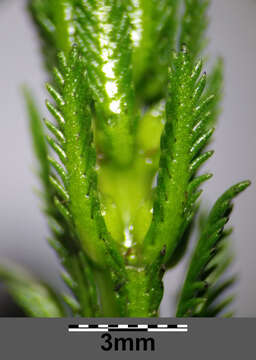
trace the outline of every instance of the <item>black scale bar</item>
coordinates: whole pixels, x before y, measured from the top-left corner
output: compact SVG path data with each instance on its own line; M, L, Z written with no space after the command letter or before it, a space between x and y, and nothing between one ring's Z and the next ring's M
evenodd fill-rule
M188 332L188 325L184 324L73 324L69 326L69 332L103 332L118 331L127 332L131 331L146 332Z

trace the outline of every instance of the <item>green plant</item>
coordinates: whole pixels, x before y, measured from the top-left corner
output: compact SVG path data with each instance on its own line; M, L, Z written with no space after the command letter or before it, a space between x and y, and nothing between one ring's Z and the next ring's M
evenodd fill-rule
M29 8L39 31L45 61L50 77L47 89L54 104L47 100L46 105L54 121L44 120L44 127L33 99L27 89L25 92L35 150L39 161L44 207L52 234L50 244L56 251L65 270L63 278L73 294L62 296L67 306L53 290L24 273L1 266L1 275L14 297L29 315L50 317L67 315L93 317L101 316L140 317L157 316L163 292L162 278L166 270L176 265L185 253L197 210L201 184L210 178L211 174L198 174L199 168L214 152L205 150L212 136L219 112L222 89L222 59L217 61L208 78L202 71L204 61L198 58L204 47L209 2L204 0L30 0ZM248 186L250 182L246 181L233 186L219 198L208 215L202 219L198 238L181 292L177 309L177 316L217 316L233 299L219 300L221 295L236 279L222 277L231 261L226 238L231 232L225 227L232 209L232 199Z

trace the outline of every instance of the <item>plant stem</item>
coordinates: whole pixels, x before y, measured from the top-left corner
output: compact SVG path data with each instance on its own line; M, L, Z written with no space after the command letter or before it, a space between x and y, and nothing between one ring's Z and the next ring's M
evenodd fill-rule
M94 273L95 279L99 293L100 303L102 316L105 317L119 317L120 315L118 306L113 287L114 287L109 272L105 269L103 270L94 268Z

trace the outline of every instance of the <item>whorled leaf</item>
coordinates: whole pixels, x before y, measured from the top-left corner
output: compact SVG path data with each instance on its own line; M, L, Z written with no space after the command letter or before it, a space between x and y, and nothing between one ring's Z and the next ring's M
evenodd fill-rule
M87 289L88 284L88 280L85 275L90 269L90 265L85 259L81 260L80 250L78 244L78 240L65 218L66 208L62 207L62 212L55 206L54 199L57 195L66 197L68 196L62 194L68 180L66 171L60 163L54 158L50 156L45 136L45 131L42 124L41 117L37 110L35 102L30 92L25 88L25 95L30 122L30 127L36 155L37 155L39 166L39 175L41 180L44 203L44 210L48 217L49 221L49 225L52 233L52 238L48 241L57 253L63 266L66 271L65 280L69 277L70 281L64 281L74 294L76 301L69 296L65 296L65 300L71 308L73 315L88 316L96 316L99 309L97 308L98 304L94 299L90 301L91 291ZM62 134L56 126L46 120L47 127L54 133L59 132ZM56 175L64 186L59 188L59 183L56 179ZM51 94L53 88L49 85L48 89ZM59 96L55 94L56 101ZM75 303L78 306L75 308Z
M78 41L85 58L90 88L94 102L96 118L96 126L98 145L103 153L118 164L125 165L130 162L134 154L134 135L137 119L134 106L134 91L132 81L132 54L130 34L130 24L128 14L128 3L118 0L87 0L89 1L75 0L77 37Z
M52 288L42 282L37 280L24 269L19 266L1 261L0 268L0 278L6 286L8 291L15 301L23 310L28 316L49 318L56 317L66 317L66 312L60 299L60 296L55 293Z
M75 46L67 58L62 52L60 56L61 71L57 70L64 82L58 83L59 88L59 92L48 85L48 91L55 101L56 106L47 101L46 105L56 121L56 124L47 125L53 136L48 136L48 142L59 158L60 162L54 167L59 176L54 177L50 177L51 185L55 188L56 194L55 201L55 205L67 222L74 227L74 231L78 237L82 247L91 260L100 266L104 266L106 259L105 255L106 251L105 243L110 237L101 214L97 190L96 157L93 141L90 105L90 95L86 77L84 60L80 55ZM61 182L64 176L65 183Z
M136 100L139 105L148 104L160 99L165 95L167 84L167 76L171 50L175 48L175 43L177 26L178 6L179 0L130 0L129 13L131 24L131 36L133 48L133 74L136 96Z
M228 220L233 207L232 202L233 198L248 187L250 181L244 181L233 186L224 193L216 202L209 214L202 228L201 233L192 256L182 291L180 297L177 312L177 317L192 316L216 316L230 301L226 301L217 305L213 304L219 295L234 282L233 277L216 283L226 269L230 262L230 258L225 256L220 256L225 250L226 233L224 229Z
M115 244L107 228L101 212L101 208L97 186L96 161L96 154L93 142L90 102L90 94L85 69L85 61L75 46L67 58L62 52L60 56L61 70L56 70L59 92L48 85L49 92L55 101L56 106L47 102L47 107L56 120L57 131L62 133L61 141L57 141L56 129L52 133L53 137L48 138L50 145L59 157L60 162L53 168L60 174L50 181L56 190L55 205L78 240L78 245L92 262L92 266L102 268L101 277L98 283L104 293L106 284L100 280L106 271L107 282L112 289L111 294L115 286L116 277L125 277L125 271L122 258L119 254ZM60 180L64 177L64 181Z
M194 66L187 50L184 46L183 51L175 55L169 75L169 88L166 109L166 120L161 140L161 151L155 200L153 210L153 216L151 225L145 239L145 259L149 262L153 255L166 244L166 252L165 263L173 261L172 256L194 215L197 200L201 193L198 189L201 184L210 178L212 174L206 174L196 177L196 173L201 164L207 160L212 154L210 151L203 153L204 148L211 137L214 129L209 129L208 124L210 117L208 109L213 99L212 94L205 100L202 96L206 83L206 74L200 76L203 62L200 61Z

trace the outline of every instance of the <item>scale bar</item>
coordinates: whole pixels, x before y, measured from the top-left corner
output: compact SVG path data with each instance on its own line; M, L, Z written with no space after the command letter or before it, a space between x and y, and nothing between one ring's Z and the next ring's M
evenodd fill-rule
M159 329L155 328L157 329L149 329L146 331L151 332L187 332L188 330L187 328L181 329L183 328L176 328L178 329L171 328L163 329L157 328Z
M177 333L184 332L188 332L188 325L186 324L130 324L73 324L69 326L68 331L71 332L124 332L122 331L129 332L179 332Z

